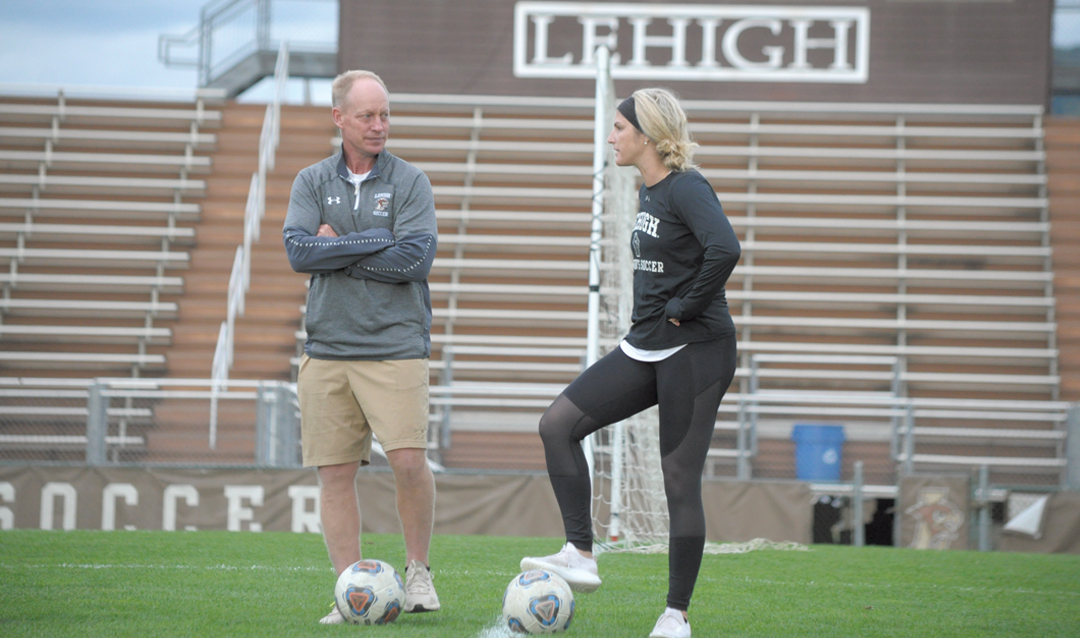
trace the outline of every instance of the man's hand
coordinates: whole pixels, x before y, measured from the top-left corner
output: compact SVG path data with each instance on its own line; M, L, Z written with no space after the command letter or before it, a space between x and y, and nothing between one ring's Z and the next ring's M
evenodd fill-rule
M337 233L334 230L329 224L323 224L319 226L316 236L319 237L338 237Z
M676 326L680 326L681 325L680 321L674 318L669 318L668 321Z

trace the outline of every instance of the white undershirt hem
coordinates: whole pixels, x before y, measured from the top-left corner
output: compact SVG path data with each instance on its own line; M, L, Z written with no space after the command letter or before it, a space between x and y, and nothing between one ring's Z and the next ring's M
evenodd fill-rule
M659 350L646 350L635 347L624 340L620 342L620 349L629 357L638 361L647 362L658 362L670 357L686 346L685 344L671 348Z

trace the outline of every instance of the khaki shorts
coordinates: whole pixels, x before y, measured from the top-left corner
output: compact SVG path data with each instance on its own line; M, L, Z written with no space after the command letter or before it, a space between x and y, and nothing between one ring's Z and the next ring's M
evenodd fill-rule
M312 359L305 355L301 359L298 376L298 396L301 409L303 465L316 467L361 461L364 465L369 464L373 433L385 451L406 448L427 448L429 367L427 359L369 361Z

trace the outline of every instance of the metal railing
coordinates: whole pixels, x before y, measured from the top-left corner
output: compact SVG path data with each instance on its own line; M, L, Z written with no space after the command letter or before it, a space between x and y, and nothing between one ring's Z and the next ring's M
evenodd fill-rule
M288 73L289 43L283 42L279 51L275 74L275 92L273 102L267 106L260 137L257 171L252 175L245 209L243 243L237 247L228 287L226 320L221 324L211 370L212 394L228 388L230 370L234 356L234 338L236 317L244 315L245 296L250 286L252 245L259 240L261 224L265 211L266 183L268 171L273 170L280 136L280 107L284 99ZM212 449L216 447L217 433L217 394L212 400L209 427L209 442Z
M4 378L0 382L0 462L100 466L277 467L300 467L299 408L294 384L276 381L237 380L224 389L212 380L129 378L65 379ZM206 441L203 428L211 402L227 402L228 446L215 450Z
M202 8L198 25L184 35L163 35L159 37L158 57L166 66L197 68L199 86L223 86L232 96L242 92L267 74L266 57L271 57L287 41L299 59L294 61L317 77L332 76L336 70L338 4L336 0L220 0L209 3Z
M55 97L62 106L66 98L93 99L120 99L128 101L161 101L194 102L198 105L205 103L219 103L227 98L225 89L203 87L192 89L165 87L143 87L39 84L35 83L0 83L0 95L6 95L24 97Z

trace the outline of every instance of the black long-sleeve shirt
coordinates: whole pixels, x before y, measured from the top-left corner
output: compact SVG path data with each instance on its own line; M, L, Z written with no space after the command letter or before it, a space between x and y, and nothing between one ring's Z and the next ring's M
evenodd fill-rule
M631 345L645 350L660 350L694 342L707 341L734 334L735 328L729 312L724 287L741 255L740 244L711 186L698 171L673 172L652 187L642 186L639 192L639 211L632 236L634 305L631 329L625 340ZM681 322L680 327L670 323L671 317Z

